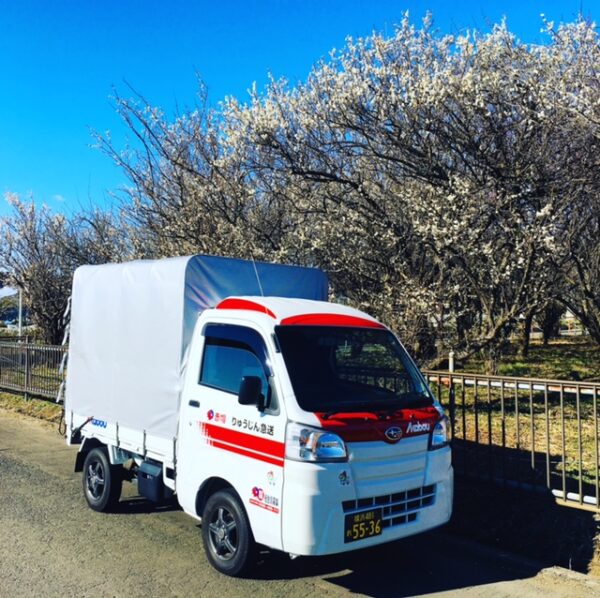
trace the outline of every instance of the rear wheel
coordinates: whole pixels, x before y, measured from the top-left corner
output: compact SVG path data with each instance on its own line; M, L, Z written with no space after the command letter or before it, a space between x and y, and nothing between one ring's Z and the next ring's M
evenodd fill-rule
M207 557L212 566L220 572L230 576L236 577L244 575L255 562L255 543L249 523L247 515L236 494L230 488L216 492L208 499L202 515L202 536Z
M83 469L83 485L84 495L89 507L96 511L106 512L114 509L118 503L120 497L122 486L122 476L120 467L111 465L105 449L99 448L95 448L88 453L85 459Z

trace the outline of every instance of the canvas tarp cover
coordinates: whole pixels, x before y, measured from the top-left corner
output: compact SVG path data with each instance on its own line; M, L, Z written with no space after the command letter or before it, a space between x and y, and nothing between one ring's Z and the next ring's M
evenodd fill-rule
M75 273L73 285L70 340L65 405L67 411L140 430L162 438L171 438L176 435L183 360L198 316L204 309L215 307L222 299L234 295L257 295L327 300L327 278L321 270L209 256L186 257L81 267Z

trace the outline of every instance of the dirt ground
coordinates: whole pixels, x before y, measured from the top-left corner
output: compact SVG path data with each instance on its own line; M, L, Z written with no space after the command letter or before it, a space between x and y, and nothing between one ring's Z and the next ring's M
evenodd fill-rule
M292 561L285 555L267 554L252 579L237 580L224 577L210 568L204 557L198 524L174 506L158 508L136 497L132 485L122 499L119 512L109 515L96 513L88 509L82 496L80 475L72 473L75 449L67 447L53 425L0 409L0 594L6 596L157 596L204 595L246 596L254 594L292 597L357 595L374 596L554 596L567 597L600 595L600 581L556 567L550 568L460 539L445 530L366 551L326 558L300 558Z

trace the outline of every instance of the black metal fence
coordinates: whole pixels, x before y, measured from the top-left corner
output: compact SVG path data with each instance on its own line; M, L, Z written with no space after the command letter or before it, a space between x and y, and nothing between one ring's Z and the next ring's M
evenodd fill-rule
M492 376L434 371L424 371L430 386L450 415L453 444L453 461L457 475L482 479L535 491L549 492L562 504L600 512L600 439L598 430L600 383ZM67 349L61 346L42 346L18 342L0 342L0 389L56 399L63 380L62 370Z
M0 342L0 389L25 393L27 395L35 395L53 399L57 397L62 380L61 369L66 348L61 346L43 346L25 343L13 342Z
M433 390L450 415L453 440L453 461L457 475L484 479L530 490L552 493L558 503L600 512L598 408L600 384L554 380L489 376L475 374L426 371L426 375Z

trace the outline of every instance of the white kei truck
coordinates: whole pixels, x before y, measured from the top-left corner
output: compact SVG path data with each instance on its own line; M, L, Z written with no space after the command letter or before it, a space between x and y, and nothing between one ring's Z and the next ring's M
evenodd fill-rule
M347 306L327 302L328 282L324 272L314 269L202 255L77 268L74 276L65 403L66 441L79 447L74 470L83 472L83 491L89 507L100 512L117 508L124 479L136 483L139 494L159 503L175 496L184 511L200 522L207 560L219 571L230 576L247 575L256 561L258 544L294 556L334 554L389 542L440 526L450 520L453 498L453 473L446 418L412 359L391 331L369 315Z

